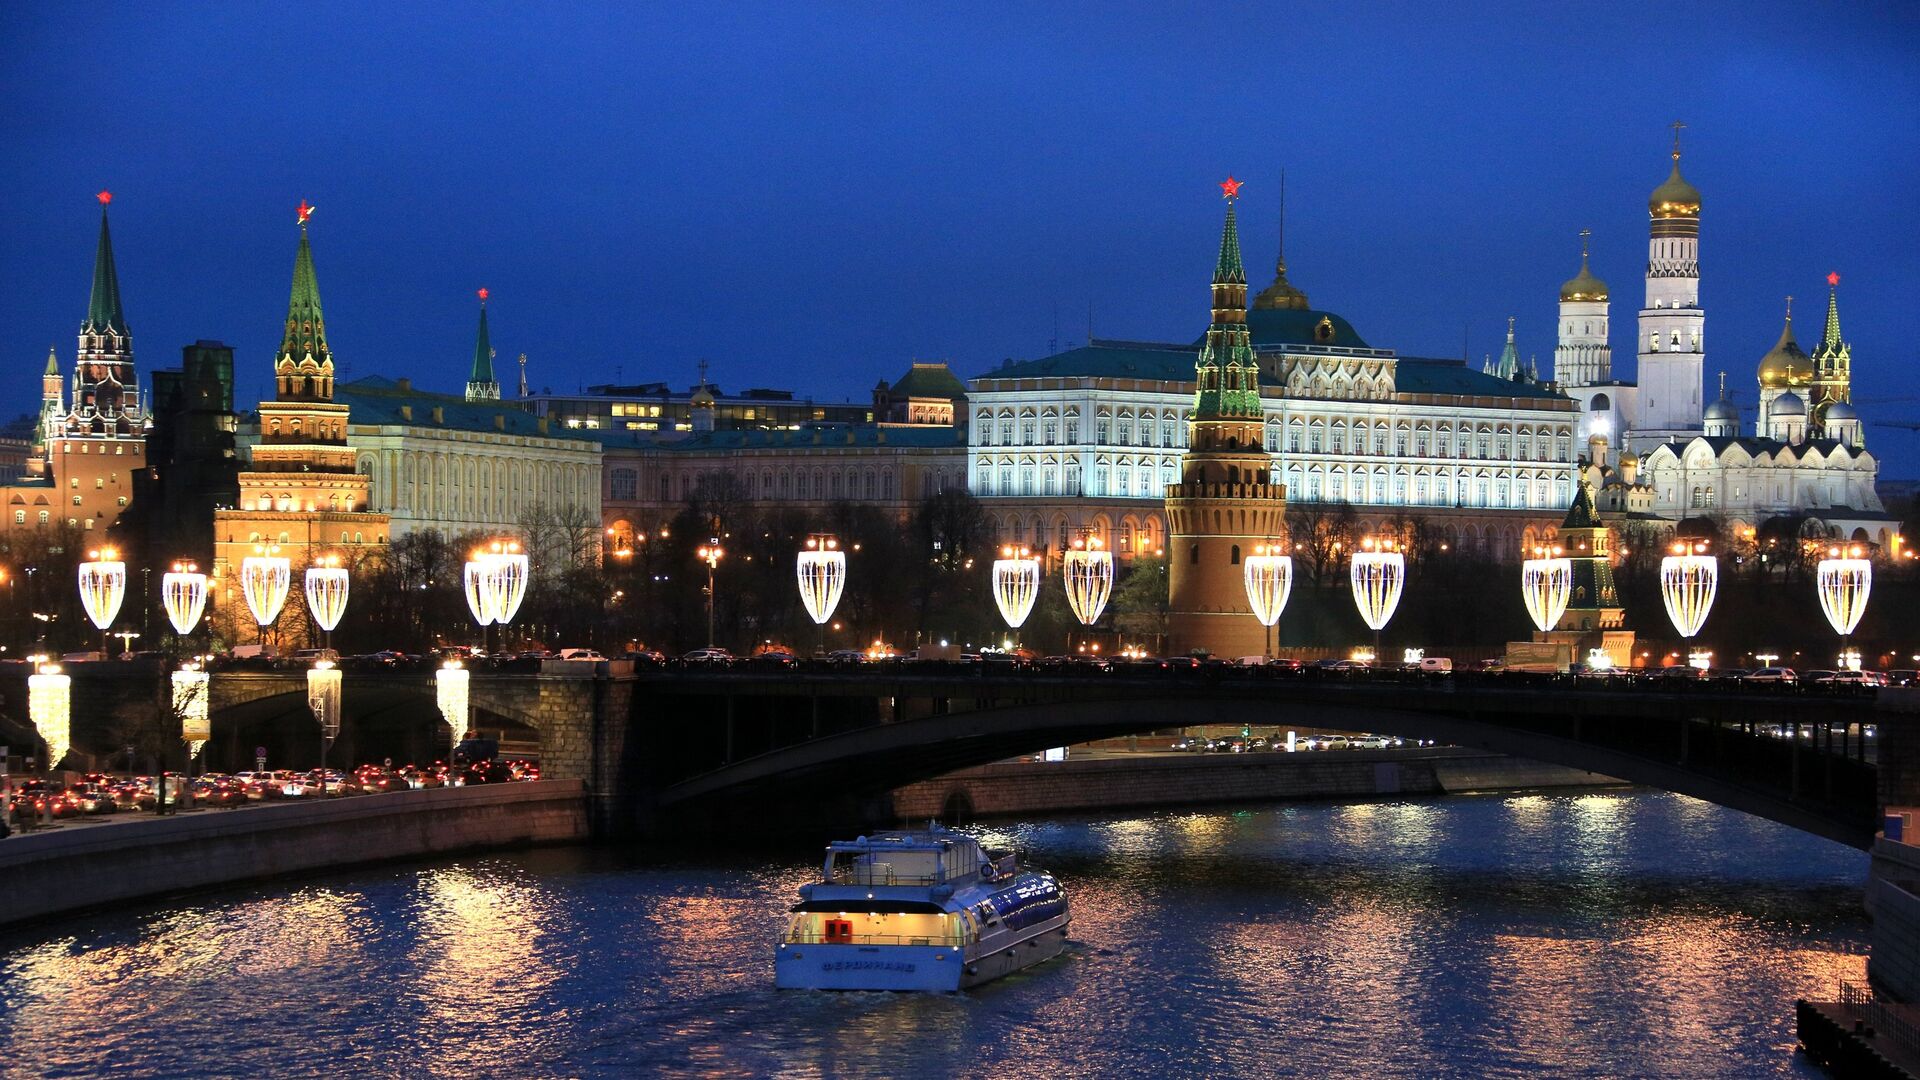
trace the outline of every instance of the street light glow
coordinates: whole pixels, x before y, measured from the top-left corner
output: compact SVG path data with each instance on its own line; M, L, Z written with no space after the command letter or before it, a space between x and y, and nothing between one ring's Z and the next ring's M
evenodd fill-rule
M1110 598L1114 575L1113 553L1105 549L1098 537L1088 536L1076 540L1063 556L1063 573L1065 589L1070 608L1083 626L1092 626L1100 617Z
M1279 545L1262 545L1256 548L1255 553L1243 558L1244 584L1251 610L1263 627L1272 627L1278 622L1289 600L1292 582L1293 562L1290 555L1281 554Z
M278 554L280 549L276 546L256 546L254 555L242 559L240 574L242 591L245 602L256 623L263 629L277 621L290 591L290 560Z
M1661 589L1663 601L1671 622L1682 638L1690 639L1698 633L1710 612L1717 590L1717 557L1704 553L1706 545L1702 543L1676 545L1674 554L1663 557L1661 567Z
M1011 629L1018 629L1030 615L1038 595L1041 574L1040 563L1026 548L1002 547L1001 557L993 562L992 575L995 602L1004 620Z
M1539 631L1545 633L1558 624L1570 601L1572 590L1572 559L1559 556L1559 549L1537 548L1534 558L1524 560L1522 571L1522 589L1527 611Z
M338 556L322 556L304 574L304 589L309 611L321 630L330 634L342 618L349 598L350 576L348 569L340 565Z
M808 538L805 549L798 553L796 568L797 584L804 607L816 625L823 625L830 620L842 595L846 578L846 554L839 549L837 540L830 536L815 535Z
M1357 551L1351 556L1350 569L1351 588L1356 607L1366 624L1377 633L1390 621L1397 607L1404 586L1405 574L1405 557L1390 540L1377 541L1369 536L1363 543L1364 550Z
M71 678L62 672L58 664L45 662L46 656L30 657L37 669L28 678L29 699L28 703L29 715L36 731L47 746L47 759L43 766L50 771L63 759L70 747Z
M85 613L96 628L104 632L111 626L123 603L126 584L126 567L114 549L107 548L89 553L89 559L78 565L78 586Z
M191 634L203 615L207 597L207 576L197 571L197 564L189 563L176 563L162 578L162 604L170 622L178 635L183 637Z

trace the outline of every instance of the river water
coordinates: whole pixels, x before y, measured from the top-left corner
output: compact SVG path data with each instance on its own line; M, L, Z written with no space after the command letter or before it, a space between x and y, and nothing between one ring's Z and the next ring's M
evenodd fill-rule
M813 847L664 854L577 847L382 867L212 893L44 924L0 936L0 1073L9 1076L392 1076L1599 1077L1819 1075L1793 1050L1792 1001L1865 976L1864 855L1729 810L1653 791L1483 796L1066 818L982 829L1061 875L1073 904L1072 945L1061 959L961 996L774 993L770 952L794 889L817 869Z

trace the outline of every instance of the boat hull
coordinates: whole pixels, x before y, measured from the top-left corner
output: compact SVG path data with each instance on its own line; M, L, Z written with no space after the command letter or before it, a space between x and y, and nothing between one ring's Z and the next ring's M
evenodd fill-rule
M1058 955L1064 950L1067 939L1067 917L1062 917L1024 931L1016 939L1005 943L982 942L977 953L966 963L961 982L961 988L969 988L1041 963Z
M957 946L822 944L782 944L776 952L776 989L955 991L961 988L966 963L963 950Z

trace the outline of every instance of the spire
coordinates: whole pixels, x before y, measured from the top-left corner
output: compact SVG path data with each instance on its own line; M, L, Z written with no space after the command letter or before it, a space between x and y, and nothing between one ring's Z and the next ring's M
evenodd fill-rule
M326 336L323 313L307 228L308 219L315 208L303 201L297 211L300 236L283 339L275 364L279 400L332 400L334 365Z
M103 191L96 196L101 205L102 213L88 314L81 333L111 333L126 337L128 333L122 309L108 221L107 207L111 200L111 192Z
M1838 272L1831 272L1827 278L1830 288L1824 331L1822 341L1822 351L1837 350L1842 344L1840 324L1837 308L1837 287L1839 280Z
M1282 170L1279 230L1279 240L1275 268L1275 280L1270 286L1257 295L1252 306L1258 310L1306 310L1309 306L1307 295L1288 281L1284 249L1285 194L1284 173Z
M1576 483L1576 495L1561 526L1563 530L1576 528L1589 529L1599 527L1600 523L1591 496L1588 483L1583 477Z
M1219 256L1212 285L1212 321L1196 365L1196 419L1260 416L1257 365L1246 321L1246 284L1237 229L1235 203L1242 183L1230 177L1221 187L1227 203Z
M480 307L475 352L466 389L467 401L498 400L500 395L493 368L494 352L491 348L486 306L490 291L483 287L477 291Z
M1215 284L1245 284L1245 275L1237 229L1235 210L1238 189L1242 184L1231 180L1221 186L1227 190L1228 207L1214 280Z
M1517 353L1515 338L1515 318L1510 315L1506 339L1498 363L1493 372L1497 377L1510 381L1522 381L1524 374Z
M59 378L59 371L55 347L50 345L48 358L43 373L44 377Z

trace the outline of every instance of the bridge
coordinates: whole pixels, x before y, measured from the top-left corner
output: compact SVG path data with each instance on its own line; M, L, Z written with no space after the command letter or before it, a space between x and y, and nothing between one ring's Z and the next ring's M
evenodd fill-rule
M1883 806L1920 803L1920 747L1910 717L1886 709L1888 699L1920 692L1785 687L1666 679L1604 679L1519 675L1293 672L1265 669L1032 669L1001 663L902 663L635 669L628 662L530 662L472 670L469 693L476 725L538 753L547 777L585 779L597 830L619 832L803 817L836 824L872 816L885 792L914 781L1051 747L1103 738L1222 722L1372 732L1481 749L1585 770L1712 801L1860 848L1870 845ZM218 671L212 680L210 765L248 768L255 745L268 745L272 762L304 767L319 753L302 671ZM446 749L431 668L363 669L345 668L342 737L331 760L431 759ZM159 685L127 677L138 665L73 664L77 744L83 714L103 715L132 687Z

